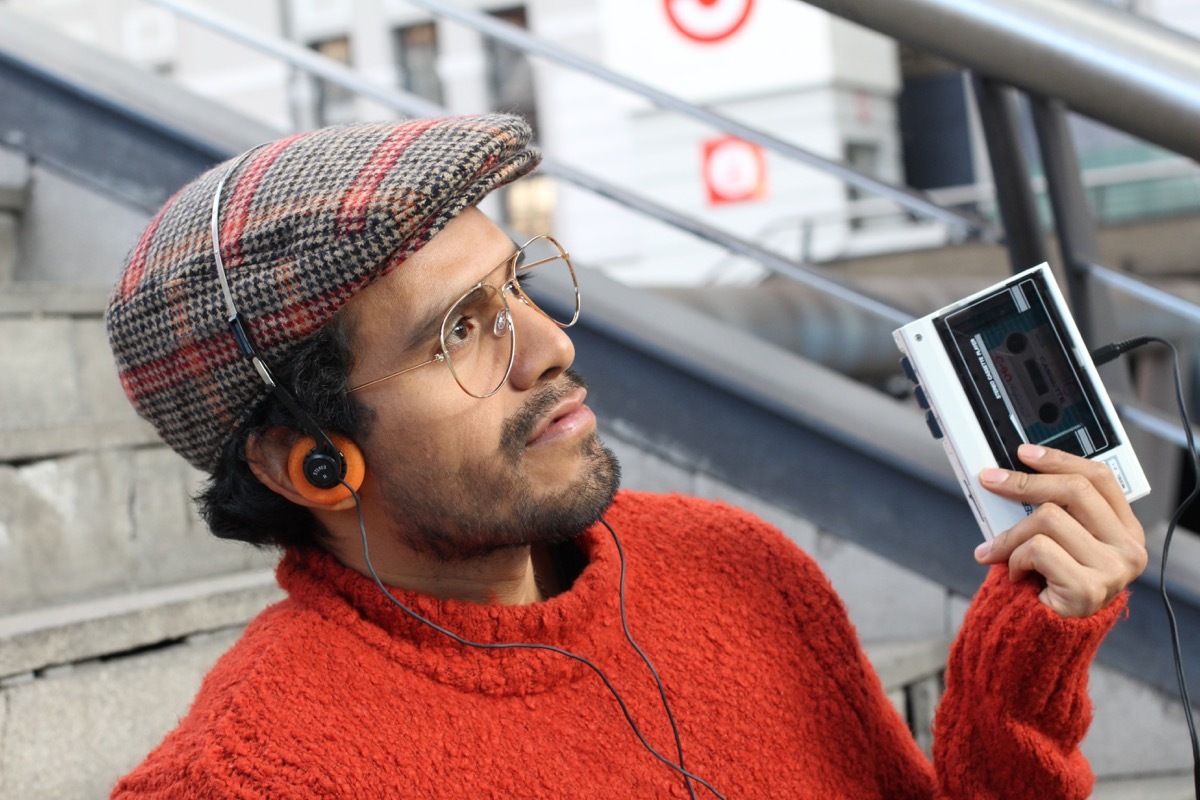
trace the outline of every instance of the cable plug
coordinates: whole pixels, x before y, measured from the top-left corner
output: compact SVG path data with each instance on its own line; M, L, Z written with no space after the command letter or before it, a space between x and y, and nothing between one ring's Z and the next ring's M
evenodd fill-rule
M1142 336L1102 346L1091 352L1091 356L1096 366L1108 363L1127 352L1154 341L1154 337Z

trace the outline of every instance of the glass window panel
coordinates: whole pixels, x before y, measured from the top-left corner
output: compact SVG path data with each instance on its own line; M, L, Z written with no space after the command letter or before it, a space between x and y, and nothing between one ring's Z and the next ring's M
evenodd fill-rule
M354 93L338 85L318 79L314 82L316 88L315 109L316 125L321 126L351 122L355 120ZM346 65L351 65L351 45L348 37L343 36L312 43L310 48L322 55Z
M443 104L443 87L437 68L439 51L436 23L428 22L403 27L394 31L395 54L402 87L407 91L439 105Z

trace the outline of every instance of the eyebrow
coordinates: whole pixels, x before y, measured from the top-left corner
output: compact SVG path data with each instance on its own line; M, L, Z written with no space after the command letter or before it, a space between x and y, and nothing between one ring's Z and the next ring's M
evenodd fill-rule
M402 353L409 353L427 342L440 336L440 330L446 313L446 309L436 312L435 316L427 318L424 322L415 329L402 349Z
M466 294L513 257L520 247L515 241L510 239L513 249L511 253L495 265L483 278L444 301L437 311L416 327L404 347L403 352L407 353L419 347L432 339L440 339L441 328L445 318L453 303Z

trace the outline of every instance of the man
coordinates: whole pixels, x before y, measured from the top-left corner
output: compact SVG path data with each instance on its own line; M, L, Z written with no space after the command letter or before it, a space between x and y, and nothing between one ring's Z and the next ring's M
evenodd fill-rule
M109 307L109 331L125 390L170 446L213 477L199 503L216 535L286 549L277 574L289 597L263 612L213 670L180 726L113 790L118 798L499 797L1086 797L1092 777L1077 748L1090 719L1085 675L1095 648L1124 608L1123 589L1146 565L1143 533L1107 468L1054 451L1026 447L1021 457L1041 475L992 471L980 477L987 488L1040 508L975 556L994 567L968 614L947 668L947 691L938 713L934 767L921 756L864 658L842 606L813 562L775 531L743 511L687 498L619 492L617 461L599 442L566 328L578 311L540 309L524 289L541 272L572 278L569 259L551 238L518 248L474 206L488 191L533 169L528 127L515 117L489 116L328 129L275 142L200 177L168 202L135 248Z

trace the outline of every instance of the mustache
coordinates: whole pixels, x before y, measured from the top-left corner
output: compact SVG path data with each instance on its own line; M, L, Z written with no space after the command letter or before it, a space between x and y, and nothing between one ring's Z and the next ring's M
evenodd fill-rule
M501 434L501 449L514 458L518 458L525 443L543 417L565 397L580 388L587 389L587 383L583 376L572 369L566 369L559 382L544 386L537 390L520 410L504 423Z

